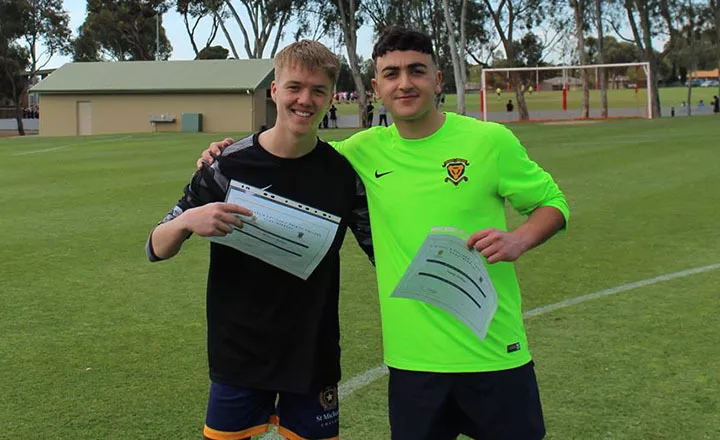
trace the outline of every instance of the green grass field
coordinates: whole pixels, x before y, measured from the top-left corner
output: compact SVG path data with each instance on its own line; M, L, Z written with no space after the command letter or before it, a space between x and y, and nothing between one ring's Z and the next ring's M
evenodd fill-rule
M175 260L157 264L147 263L143 247L149 229L173 206L193 169L195 158L209 141L224 138L224 134L145 134L80 138L13 138L0 140L0 402L0 439L198 439L203 425L208 382L205 349L204 287L207 268L207 242L195 236ZM718 118L698 117L689 119L616 121L580 126L510 125L535 159L555 176L572 205L570 230L522 258L517 264L526 310L666 274L720 263L720 234L716 231L720 192ZM529 318L527 325L541 390L549 439L565 440L718 439L720 435L720 344L715 343L720 305L720 273L718 269L648 285ZM381 340L373 269L350 238L343 250L341 309L344 381L381 364ZM349 440L388 439L385 377L357 390L342 402L342 438ZM329 135L342 139L352 131L334 130ZM512 226L522 220L512 213Z
M609 108L645 108L647 101L646 89L640 89L636 95L633 89L617 89L608 91ZM543 91L525 95L530 111L562 110L561 91ZM675 106L677 113L681 112L680 103L687 100L687 89L680 87L675 88L660 88L661 106L666 107ZM503 91L499 100L494 92L488 95L488 112L504 112L508 99L516 101L514 92ZM706 106L710 105L713 96L718 94L718 88L705 88L697 87L692 89L692 100L694 108L697 108L697 104L702 98ZM479 92L466 93L466 112L480 112L480 101ZM569 91L568 96L568 109L578 109L582 107L582 91ZM357 104L350 104L342 103L337 105L340 115L357 114ZM457 94L447 95L443 109L450 111L455 111L457 103ZM600 91L591 89L590 100L591 108L600 108ZM377 121L377 108L374 115Z

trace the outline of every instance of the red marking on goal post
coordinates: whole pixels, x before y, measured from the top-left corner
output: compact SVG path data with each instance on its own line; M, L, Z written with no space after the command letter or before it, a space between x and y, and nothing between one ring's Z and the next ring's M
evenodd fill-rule
M563 87L562 92L562 109L563 111L567 111L567 88L565 87Z
M481 116L483 115L484 103L484 90L481 89L479 93L480 93L480 112Z

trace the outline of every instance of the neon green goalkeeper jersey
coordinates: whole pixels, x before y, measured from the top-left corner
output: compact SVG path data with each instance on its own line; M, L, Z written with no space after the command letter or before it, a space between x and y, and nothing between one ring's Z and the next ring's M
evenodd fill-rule
M415 300L389 297L431 229L438 226L454 226L470 234L485 228L506 229L505 200L524 215L543 205L560 209L567 221L569 214L567 202L552 177L529 158L519 140L504 126L448 113L443 126L431 136L417 140L402 139L395 126L377 127L362 132L334 145L352 164L365 184L367 191L381 310L385 361L388 366L401 369L434 372L477 372L503 370L523 365L531 360L522 318L520 291L513 264L504 262L488 265L489 274L498 294L498 306L485 339L481 340L457 318L442 309Z

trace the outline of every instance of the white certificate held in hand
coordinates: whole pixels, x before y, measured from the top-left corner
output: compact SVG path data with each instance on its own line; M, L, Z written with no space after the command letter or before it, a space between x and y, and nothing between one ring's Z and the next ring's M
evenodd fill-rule
M390 297L415 299L436 306L445 310L467 325L480 339L484 339L497 308L497 293L489 277L481 255L477 250L468 250L466 242L469 237L459 229L447 227L432 229L400 281L392 293Z
M264 190L233 180L227 193L226 202L241 205L253 211L254 217L239 216L244 222L243 228L236 228L228 235L221 237L208 237L211 241L229 246L306 280L312 273L327 253L334 239L341 220L336 216L285 198Z

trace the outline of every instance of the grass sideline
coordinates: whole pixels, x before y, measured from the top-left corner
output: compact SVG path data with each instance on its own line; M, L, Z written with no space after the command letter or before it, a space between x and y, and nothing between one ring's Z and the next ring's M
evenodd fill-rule
M200 436L207 390L204 318L204 285L207 267L207 243L195 237L172 262L147 264L143 248L148 230L177 200L192 171L195 158L208 142L225 134L144 134L79 138L16 138L0 140L0 274L0 396L1 438L108 439L194 439ZM534 159L555 175L573 207L570 230L522 258L517 264L526 310L607 288L689 268L720 262L720 240L715 223L719 194L717 120L708 116L682 120L620 121L583 126L511 125ZM527 324L538 373L550 439L719 439L720 373L717 368L720 351L714 339L720 272L713 271L586 303L533 318ZM344 381L381 363L380 332L373 270L350 238L343 250L341 309ZM357 391L342 403L342 437L349 440L388 439L385 378ZM335 130L322 135L345 138L352 130ZM522 219L512 213L509 224L517 225Z

